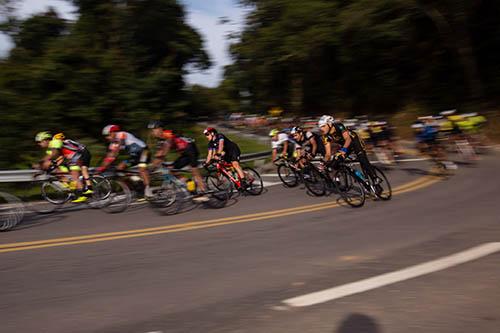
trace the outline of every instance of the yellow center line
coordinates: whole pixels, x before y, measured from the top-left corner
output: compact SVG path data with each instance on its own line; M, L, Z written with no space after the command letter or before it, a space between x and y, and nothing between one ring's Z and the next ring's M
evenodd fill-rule
M147 236L185 231L221 226L225 225L265 220L273 218L286 216L334 208L341 206L337 203L328 202L328 203L315 204L271 211L244 215L200 221L179 224L157 227L116 232L103 233L79 236L60 238L26 242L19 242L0 245L0 253L19 251L69 245L91 243L114 240ZM396 195L426 187L440 180L439 178L431 176L425 176L409 183L404 184L398 187L393 190L393 195Z

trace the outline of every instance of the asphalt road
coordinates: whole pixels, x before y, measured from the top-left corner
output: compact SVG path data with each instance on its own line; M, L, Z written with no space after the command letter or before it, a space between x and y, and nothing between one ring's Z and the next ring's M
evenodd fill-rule
M364 208L354 209L336 204L336 197L318 198L308 196L302 188L286 189L279 185L270 187L260 197L237 197L230 206L218 211L196 207L175 216L158 216L146 205L137 205L124 214L110 215L94 210L82 210L29 220L14 231L0 234L0 332L354 332L500 332L500 252L495 252L461 264L310 306L296 307L285 302L296 297L392 272L445 257L490 242L500 242L499 174L500 156L487 156L475 167L462 167L448 180L426 174L430 166L425 161L407 164L389 173L396 194L391 202L368 201Z

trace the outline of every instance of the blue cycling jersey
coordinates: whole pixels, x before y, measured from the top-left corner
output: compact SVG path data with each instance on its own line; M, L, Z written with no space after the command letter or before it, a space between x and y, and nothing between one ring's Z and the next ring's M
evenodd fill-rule
M432 126L425 126L421 132L416 135L417 142L427 142L436 140L439 131L435 128Z

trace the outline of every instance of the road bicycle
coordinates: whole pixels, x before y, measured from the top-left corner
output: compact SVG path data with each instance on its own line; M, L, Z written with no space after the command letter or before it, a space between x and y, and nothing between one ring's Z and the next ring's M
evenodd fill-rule
M165 215L170 215L178 213L182 208L184 204L189 202L193 204L200 203L210 208L220 208L225 207L230 197L229 189L209 188L205 191L199 191L196 184L193 180L183 181L174 174L189 173L186 170L170 168L164 164L162 168L154 172L150 173L151 179L151 187L153 196L147 199L155 210Z
M40 187L40 197L29 198L29 206L34 212L44 214L53 212L77 196L76 189L69 174L65 172L56 172L48 170L34 175L35 182L41 182ZM101 208L103 201L109 197L112 191L111 183L104 177L100 175L91 175L90 180L92 183L93 194L88 199L85 204L92 208ZM84 182L83 177L80 176L79 181Z
M226 191L231 195L235 192L243 193L247 193L254 196L262 194L264 188L262 179L259 173L255 169L246 166L242 168L245 175L245 182L241 179L231 163L221 160L213 160L210 164L205 166L208 172L205 181L209 189L214 189Z

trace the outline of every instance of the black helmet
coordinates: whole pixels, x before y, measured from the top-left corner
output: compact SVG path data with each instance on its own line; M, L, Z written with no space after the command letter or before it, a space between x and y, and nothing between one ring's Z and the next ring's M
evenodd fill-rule
M163 127L163 123L162 125L161 121L157 120L153 120L151 121L150 121L148 125L148 129L152 129L161 128Z
M298 126L294 127L293 127L290 132L290 134L295 135L293 134L303 133L304 131L302 127Z

